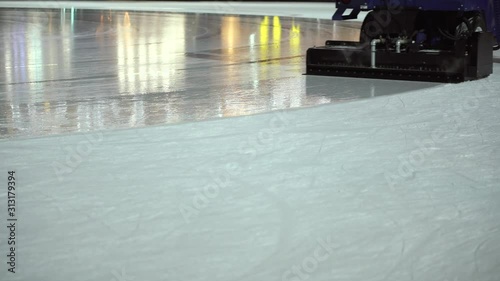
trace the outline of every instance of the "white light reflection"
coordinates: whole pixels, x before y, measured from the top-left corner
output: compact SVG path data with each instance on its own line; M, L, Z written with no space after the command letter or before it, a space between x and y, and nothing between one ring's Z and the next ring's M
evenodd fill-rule
M162 27L161 33L158 31L158 38L154 38L156 42L161 42L159 48L160 52L159 69L161 75L159 77L160 85L162 85L162 91L172 91L174 88L181 89L185 88L185 81L184 72L176 73L176 68L183 68L185 64L185 59L184 52L186 48L186 32L185 28L187 23L186 23L186 15L178 15L170 17L166 18L167 22L157 24Z
M117 26L117 54L119 87L121 95L134 95L159 92L167 92L184 87L185 81L184 72L176 72L177 68L182 68L185 63L184 51L185 47L185 30L186 20L185 15L160 15L146 16L142 15L132 18L128 12L122 14L123 20ZM132 110L130 124L141 125L146 121L144 117L145 112L143 100L141 99L134 103ZM162 116L168 122L170 118L175 119L179 118L177 110L168 110L166 114ZM168 108L167 103L163 107ZM154 120L157 122L162 120Z
M175 64L184 64L184 56L181 55L185 47L185 16L173 16L165 18L155 17L151 18L145 17L140 20L139 26L135 26L131 20L128 12L125 11L123 25L117 25L118 40L117 49L120 90L121 94L136 94L138 91L143 93L152 89L160 88L164 91L167 91L173 87L172 83L180 82L184 79L175 79ZM141 26L148 26L148 28L141 28L147 32L136 32Z
M295 21L292 21L292 26L290 29L289 40L290 52L290 56L298 56L302 54L301 42L300 25L295 23ZM294 87L298 87L301 91L295 90L289 92L297 94L290 96L290 107L294 108L295 107L301 107L305 98L305 87L306 87L305 83L301 83L298 81L303 81L303 79L297 79L296 83L299 85L294 85ZM301 63L303 60L296 60Z
M260 60L267 60L269 57L269 17L265 16L263 20L261 21L260 26L260 30L259 34L260 36L259 40L260 48L260 52L259 56ZM259 80L267 80L268 76L268 68L266 67L259 67L260 71L260 76Z
M75 12L76 12L74 7L71 7L71 17L70 21L72 34L74 31L74 24Z
M60 27L61 25L62 47L62 55L64 74L68 77L72 77L73 73L72 72L72 63L73 41L73 29L68 30L66 22L66 10L62 8Z
M28 76L28 81L33 82L40 81L44 80L44 74L43 67L44 63L43 59L42 50L44 49L42 45L41 31L36 22L39 18L35 14L33 18L36 24L27 24L26 41L26 46L27 64L25 65ZM36 93L31 95L30 96L32 103L40 102L44 100L43 92L44 94L44 83L29 83L30 91Z
M46 69L46 75L45 79L52 79L56 78L57 70L58 70L59 58L60 51L59 48L59 38L56 36L52 36L58 31L53 29L53 25L54 12L49 12L49 32L50 36L47 40L48 44L47 52L49 53L48 60L45 65L48 66L48 72Z
M302 54L301 43L300 25L296 25L294 21L293 20L292 25L292 26L290 30L290 36L289 34L290 42L290 55L293 56L297 56Z
M276 82L272 91L272 109L282 109L300 107L306 102L305 79L287 78ZM289 54L286 56L298 56L302 54L301 43L300 25L296 24L294 20L292 20L292 24L289 30ZM274 17L273 22L273 51L273 58L277 58L285 56L281 52L275 51L281 49L281 31L282 29L279 17ZM279 77L284 78L288 75L287 71L291 64L281 65L281 60L277 60L271 67L272 71L271 77ZM302 60L298 59L293 61L292 68L295 63L302 63Z
M254 91L259 87L258 66L259 65L255 62L258 60L256 52L255 39L256 35L253 32L249 37L249 43L250 61L255 63L250 63L251 72L251 76L252 84Z
M4 48L5 66L5 73L4 71L6 84L7 97L9 101L12 101L13 90L12 85L13 81L12 77L13 75L12 71L13 67L12 62L13 55L11 45L12 41L11 41L14 36L17 36L16 35L10 36L11 40L2 40ZM3 31L5 34L9 34L12 32L9 27L9 25L4 25L3 27Z

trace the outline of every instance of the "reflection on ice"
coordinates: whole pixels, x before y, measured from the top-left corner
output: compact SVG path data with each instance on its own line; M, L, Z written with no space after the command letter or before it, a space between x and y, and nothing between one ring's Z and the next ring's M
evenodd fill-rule
M306 91L308 99L317 99L328 100L328 103L332 103L350 101L359 99L370 98L407 92L420 90L436 86L436 83L419 82L366 79L335 77L311 76L306 76L306 83L307 86Z
M6 70L0 76L0 138L19 136L30 136L147 126L252 114L274 110L300 107L394 93L401 90L427 87L431 84L399 84L376 82L371 90L364 82L347 79L304 77L304 54L308 47L323 44L326 39L352 39L358 36L356 24L339 25L327 20L316 21L268 16L230 16L191 14L173 14L150 12L69 9L0 10L1 37L0 67Z

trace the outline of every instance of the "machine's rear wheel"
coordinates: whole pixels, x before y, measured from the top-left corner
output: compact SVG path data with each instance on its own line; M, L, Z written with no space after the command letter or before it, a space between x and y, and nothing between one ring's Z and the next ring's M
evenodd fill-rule
M372 11L368 13L363 22L360 33L360 42L363 43L369 42L374 38L378 37L382 34L382 30L376 20L374 15L378 13L380 12L378 12Z
M365 18L362 25L360 35L360 43L369 44L373 39L381 37L410 37L414 31L415 21L418 11L409 10L396 13L386 10L372 10Z

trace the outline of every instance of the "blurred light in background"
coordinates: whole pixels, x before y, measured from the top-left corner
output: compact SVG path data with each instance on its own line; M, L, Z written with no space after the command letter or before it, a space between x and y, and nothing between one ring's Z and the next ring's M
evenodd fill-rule
M15 21L3 21L0 28L4 34L10 34L0 44L4 50L4 67L2 91L6 92L5 99L0 101L0 106L5 113L0 118L0 133L7 128L51 134L63 131L86 131L108 127L135 127L225 116L243 115L316 103L316 98L306 97L305 79L297 79L303 68L303 45L309 45L312 37L330 35L330 25L319 25L276 16L245 17L122 11L84 10L71 9L23 10L0 14L0 20L10 17L17 17ZM306 23L307 34L302 34Z

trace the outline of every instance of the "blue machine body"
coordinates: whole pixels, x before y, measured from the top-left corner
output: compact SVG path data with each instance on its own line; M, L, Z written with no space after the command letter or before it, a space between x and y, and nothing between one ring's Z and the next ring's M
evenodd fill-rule
M467 12L474 11L483 12L485 17L487 28L496 37L496 41L500 43L500 0L413 0L337 0L337 10L333 17L333 20L343 20L356 18L360 11L364 11L378 9L385 9L402 10L415 9L425 11L462 11ZM347 9L353 9L349 15L343 15Z

